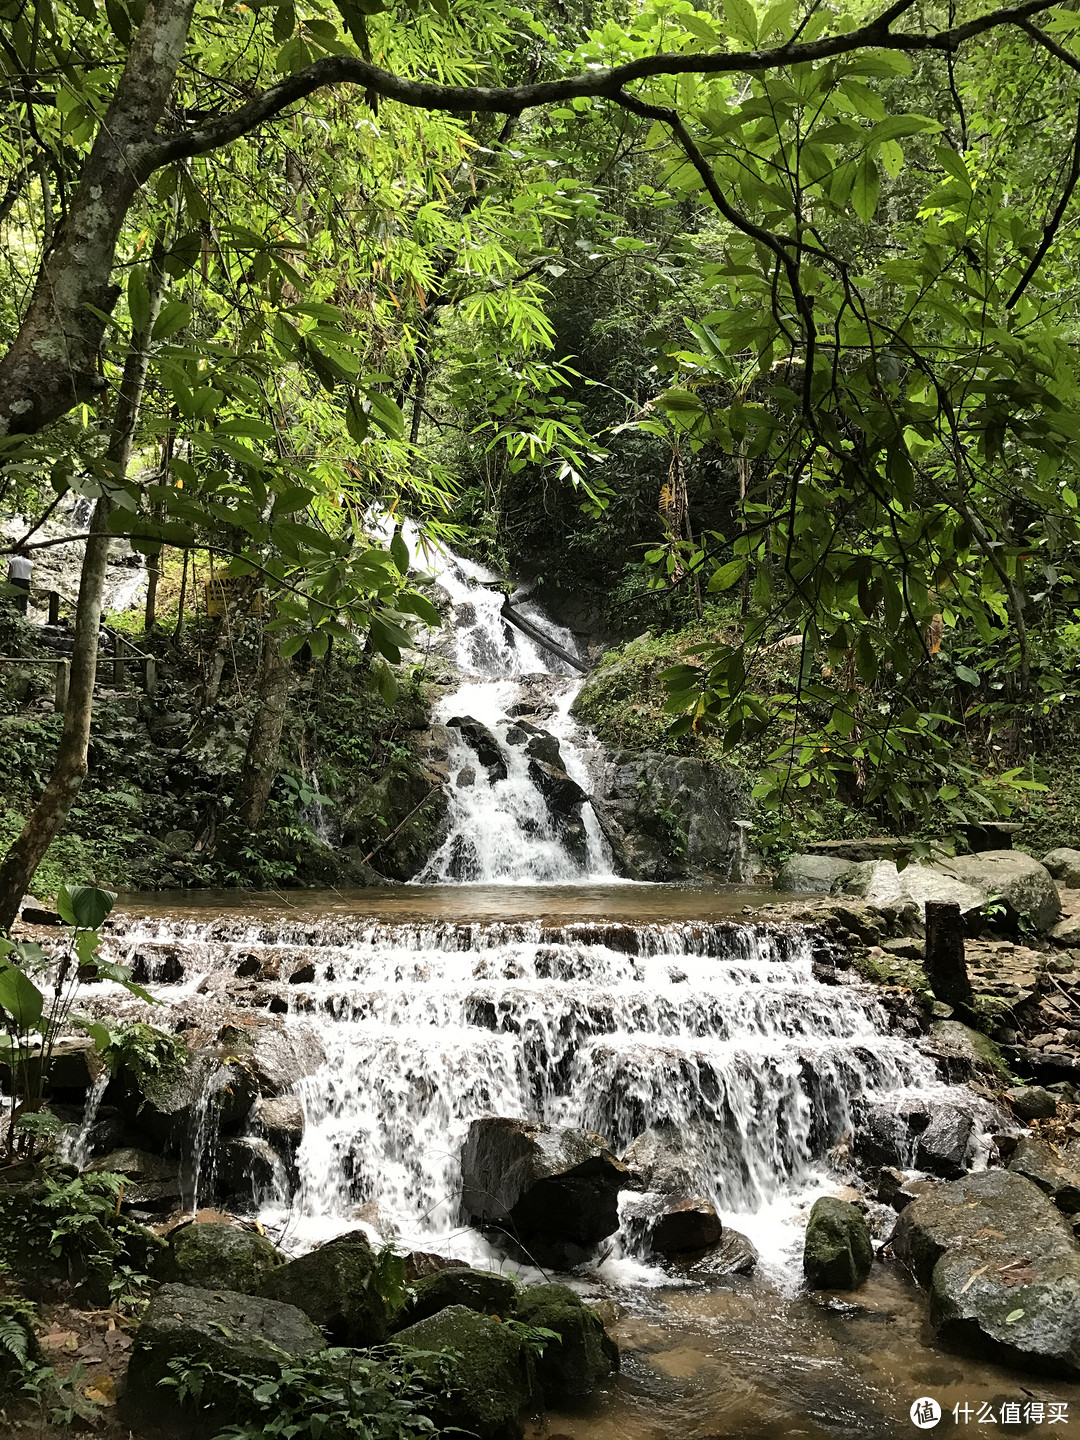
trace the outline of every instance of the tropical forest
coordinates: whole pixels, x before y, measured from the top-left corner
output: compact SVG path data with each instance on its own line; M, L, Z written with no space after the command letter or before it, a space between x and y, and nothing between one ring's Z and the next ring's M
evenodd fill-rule
M0 0L0 1438L73 1440L895 1440L918 1431L1080 1435L1080 4L1058 0L276 0Z

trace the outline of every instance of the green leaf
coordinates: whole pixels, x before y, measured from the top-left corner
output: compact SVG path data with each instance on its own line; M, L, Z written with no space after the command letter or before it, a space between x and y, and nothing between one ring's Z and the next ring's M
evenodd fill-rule
M117 897L115 892L106 891L90 886L69 886L61 885L57 895L57 908L62 918L67 924L90 930L97 930L111 912Z
M1026 1312L1024 1308L1017 1308L1010 1312L1005 1318L1005 1324L1013 1324L1023 1318Z
M859 163L853 181L851 193L851 202L859 219L868 224L873 217L878 203L880 183L876 159L868 152Z
M129 273L127 287L127 295L128 307L133 333L145 333L149 326L151 310L150 296L144 267L135 265Z
M401 532L396 529L390 541L390 553L399 572L404 578L408 573L410 559L409 548Z
M169 338L189 326L192 316L192 306L172 297L161 309L152 330L152 340L159 341Z
M37 1028L41 1020L44 1006L44 998L41 991L23 971L12 965L5 963L0 966L0 1006L12 1017L17 1028L24 1031Z
M758 34L758 26L756 10L750 0L724 0L724 11L728 33L751 48L757 44Z

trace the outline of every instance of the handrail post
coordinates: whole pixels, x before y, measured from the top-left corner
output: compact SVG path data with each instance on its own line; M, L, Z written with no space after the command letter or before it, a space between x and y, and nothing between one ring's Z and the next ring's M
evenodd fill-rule
M66 710L69 690L70 663L67 659L56 661L54 706L56 713L61 714Z
M114 687L118 690L123 689L125 668L122 650L123 643L117 634L115 641L113 668L113 679Z
M48 591L48 624L56 627L59 623L59 616L60 596L58 591L54 590Z

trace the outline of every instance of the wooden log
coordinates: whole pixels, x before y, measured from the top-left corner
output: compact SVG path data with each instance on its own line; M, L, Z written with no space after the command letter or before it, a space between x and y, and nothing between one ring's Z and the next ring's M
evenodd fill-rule
M535 642L545 648L581 673L588 673L590 667L560 645L533 623L513 610L508 599L503 602L500 613L503 617Z
M963 914L959 905L951 902L928 902L925 907L925 967L931 990L938 999L955 1008L970 1005L973 993L966 967Z

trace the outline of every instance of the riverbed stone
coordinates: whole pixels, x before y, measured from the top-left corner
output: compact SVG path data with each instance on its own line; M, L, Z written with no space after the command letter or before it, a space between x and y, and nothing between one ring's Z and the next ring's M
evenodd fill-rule
M855 1290L865 1282L872 1266L873 1252L870 1234L865 1217L853 1204L833 1197L822 1197L816 1201L810 1213L804 1246L803 1266L807 1284L813 1289Z
M293 1152L299 1146L304 1134L305 1120L302 1102L297 1095L283 1095L274 1097L264 1097L257 1102L252 1115L252 1120L275 1148Z
M493 782L507 779L508 770L505 755L497 737L492 730L474 717L458 716L446 721L447 729L456 730L476 756L479 763L487 772L489 780Z
M681 1253L667 1257L667 1267L689 1279L708 1285L729 1280L737 1276L748 1276L755 1270L759 1258L757 1250L749 1238L726 1225L718 1242L704 1250Z
M159 1273L167 1280L193 1287L227 1290L247 1294L257 1294L262 1278L285 1263L285 1257L262 1235L235 1225L194 1222L180 1225L169 1233L167 1251L159 1265Z
M685 1141L685 1133L679 1126L663 1125L649 1128L633 1139L622 1156L623 1163L628 1167L627 1188L653 1192L661 1195L688 1197L698 1188L697 1164Z
M841 885L851 873L856 862L828 855L803 853L792 856L782 864L775 878L775 888L788 894L829 894L835 886Z
M954 1106L940 1105L934 1108L930 1122L918 1137L916 1144L916 1167L946 1180L958 1179L967 1169L968 1153L975 1122L970 1114Z
M1047 1089L1036 1085L1011 1087L1006 1093L1016 1118L1025 1123L1035 1120L1054 1118L1058 1112L1058 1098Z
M537 1397L537 1382L530 1352L519 1332L505 1323L462 1306L452 1306L397 1333L396 1342L418 1352L410 1360L427 1391L425 1409L439 1430L460 1430L481 1440L518 1440L522 1419Z
M297 1307L319 1326L334 1344L365 1347L382 1343L387 1337L390 1318L389 1304L380 1293L376 1279L377 1257L364 1232L354 1231L336 1238L263 1276L259 1289L260 1295Z
M579 1403L590 1396L598 1385L619 1369L620 1359L618 1347L608 1335L600 1315L567 1286L560 1284L548 1284L526 1288L520 1298L514 1315L517 1320L526 1325L554 1331L559 1338L548 1342L536 1362L537 1376L546 1404L554 1406Z
M606 1139L592 1132L513 1118L487 1117L472 1122L462 1153L462 1204L466 1216L481 1224L497 1227L543 1264L575 1264L586 1258L600 1241L618 1229L618 1191L627 1184L628 1167L615 1157Z
M1080 888L1080 850L1067 847L1058 847L1044 855L1041 862L1054 879L1068 889Z
M463 1306L483 1314L506 1318L513 1310L519 1287L510 1277L493 1272L454 1267L444 1269L413 1282L411 1296L396 1323L396 1328L403 1328L428 1318L449 1307Z
M670 1201L649 1225L648 1237L652 1250L662 1255L674 1255L684 1252L704 1250L718 1243L723 1233L723 1226L713 1204L703 1197Z
M1006 1167L1012 1172L1024 1176L1050 1197L1059 1210L1070 1216L1080 1213L1080 1141L1074 1140L1060 1148L1035 1135L1025 1135L1019 1141Z
M216 1419L231 1418L241 1413L241 1396L229 1373L270 1378L280 1373L283 1359L312 1356L326 1347L324 1338L308 1317L295 1307L267 1299L221 1289L213 1290L172 1283L161 1286L154 1294L136 1332L126 1383L125 1410L148 1420L160 1420L162 1411L173 1405L172 1392L160 1389L161 1381L172 1377L171 1360L204 1367L200 1408L211 1411Z
M901 1212L891 1244L896 1256L930 1292L930 1321L936 1339L944 1346L1024 1370L1080 1378L1080 1252L1068 1221L1030 1179L1007 1170L993 1169L940 1185L911 1203Z

